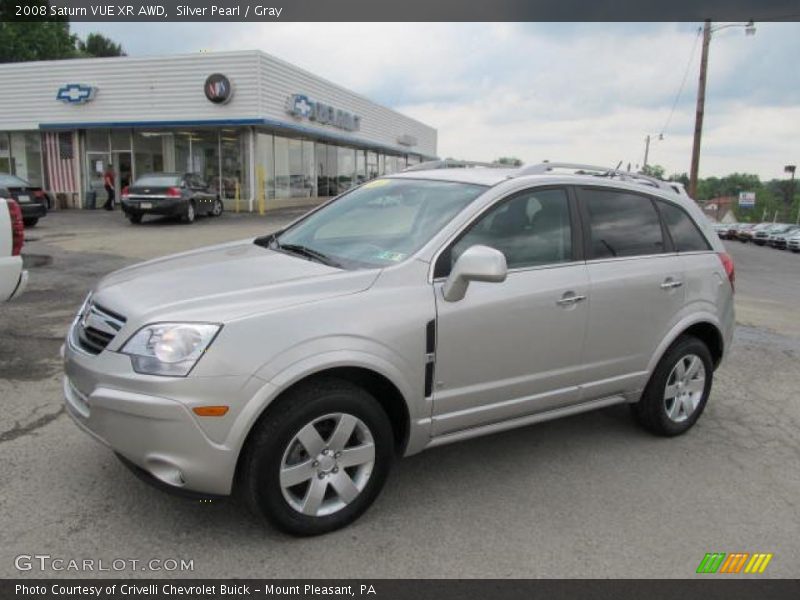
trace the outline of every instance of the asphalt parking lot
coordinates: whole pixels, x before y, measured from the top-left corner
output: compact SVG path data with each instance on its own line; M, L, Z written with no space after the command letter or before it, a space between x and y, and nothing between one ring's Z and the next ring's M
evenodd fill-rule
M800 577L800 255L727 241L736 263L738 330L726 363L717 373L710 403L698 425L684 437L660 440L638 429L622 406L431 450L399 462L375 506L350 528L315 539L292 539L258 523L233 501L205 503L168 496L141 483L106 449L78 430L62 409L59 348L72 317L93 281L111 270L158 255L269 232L302 212L296 210L265 216L227 214L188 226L160 220L133 227L118 213L65 211L51 214L31 231L25 250L32 281L25 295L0 310L0 577L82 576L99 574L54 571L19 573L13 563L18 554L44 554L67 559L193 559L194 572L170 573L133 570L99 573L110 576L273 577L341 578L346 577L691 577L706 552L770 552L775 555L763 577Z

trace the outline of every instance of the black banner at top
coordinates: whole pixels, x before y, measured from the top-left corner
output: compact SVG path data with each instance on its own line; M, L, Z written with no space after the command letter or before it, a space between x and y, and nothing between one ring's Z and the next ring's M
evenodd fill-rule
M584 0L399 0L393 2L374 0L51 0L0 0L2 4L2 20L35 21L40 20L190 22L236 21L371 22L409 21L422 22L524 21L701 21L708 18L717 21L800 21L800 5L794 0Z

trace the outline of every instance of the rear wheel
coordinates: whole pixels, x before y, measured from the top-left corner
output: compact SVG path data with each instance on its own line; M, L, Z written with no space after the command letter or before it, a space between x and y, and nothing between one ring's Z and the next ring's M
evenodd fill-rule
M194 201L190 201L186 209L186 211L183 217L183 221L188 224L194 223L196 216Z
M680 338L669 348L657 366L638 403L631 405L634 415L640 424L653 433L664 436L675 436L685 433L694 425L704 410L712 386L713 366L710 353L706 345L699 339L687 335Z
M142 221L143 215L141 214L131 213L127 215L129 220L132 224L140 224Z
M243 454L240 470L240 491L252 511L288 533L305 536L322 534L343 527L357 518L371 505L383 486L391 466L394 454L393 433L388 417L375 399L363 389L346 381L335 379L322 379L303 384L286 393L256 426Z
M23 221L25 227L35 227L39 220L39 218L31 217L29 218L24 218Z

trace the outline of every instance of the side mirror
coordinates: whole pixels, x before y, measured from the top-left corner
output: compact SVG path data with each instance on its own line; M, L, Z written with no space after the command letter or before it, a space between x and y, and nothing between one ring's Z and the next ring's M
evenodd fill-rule
M446 301L455 302L464 298L470 281L497 282L505 281L507 274L507 266L505 256L499 251L491 247L480 245L475 245L467 249L458 259L452 269L443 287L443 296Z

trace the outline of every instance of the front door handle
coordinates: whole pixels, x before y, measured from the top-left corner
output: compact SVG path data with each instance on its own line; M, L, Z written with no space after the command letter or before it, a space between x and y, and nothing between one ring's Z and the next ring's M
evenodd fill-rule
M566 292L562 297L562 298L556 301L556 304L560 306L571 306L586 299L586 295L577 295L573 292Z
M669 277L660 285L661 289L668 290L677 288L682 286L683 282L678 280L674 280L673 278Z

